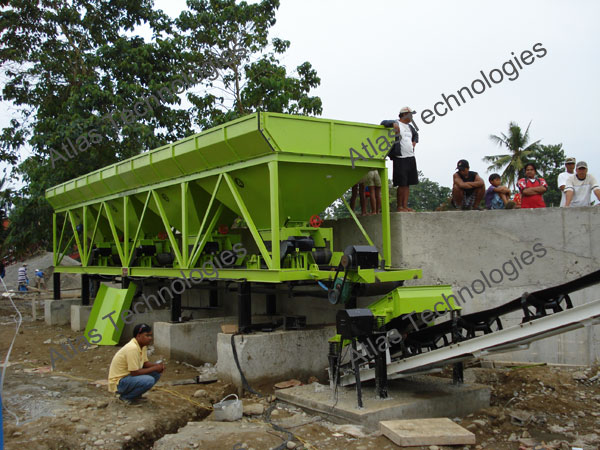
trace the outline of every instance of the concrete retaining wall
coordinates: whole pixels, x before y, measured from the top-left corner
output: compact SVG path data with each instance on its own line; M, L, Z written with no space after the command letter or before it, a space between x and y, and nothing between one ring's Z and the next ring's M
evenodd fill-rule
M518 297L524 293L563 283L591 272L600 268L600 208L595 207L564 209L560 208L496 211L459 211L420 213L393 213L391 218L392 252L392 264L405 268L419 268L423 270L423 278L405 283L409 285L430 284L452 284L455 294L460 289L467 300L464 308L465 314L497 306ZM595 326L588 329L581 329L535 343L527 350L499 355L496 359L571 364L588 364L593 360L600 360L600 328ZM334 228L334 247L340 251L347 245L366 242L351 219L330 222ZM516 257L520 259L521 268L515 263L516 273L508 276L514 270L506 264L504 279L498 284L490 280L483 291L477 280L483 278L481 272L488 276L493 269L503 270L503 265ZM380 216L362 218L362 223L377 246L381 249ZM600 299L600 285L574 293L571 297L576 305ZM505 323L505 327L519 323L522 314L515 314ZM464 287L481 292L470 297ZM547 251L534 251L535 244L540 244ZM522 263L523 254L529 265ZM496 271L493 276L500 278Z

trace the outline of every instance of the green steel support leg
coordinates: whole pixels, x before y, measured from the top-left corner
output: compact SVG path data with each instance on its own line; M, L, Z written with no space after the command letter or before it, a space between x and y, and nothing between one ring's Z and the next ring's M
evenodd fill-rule
M222 180L222 174L220 174L215 185L211 198L207 207L202 221L198 230L196 238L192 247L191 256L196 254L200 239L203 234L204 227L209 216L213 204L221 184ZM193 267L197 258L195 258L193 262L188 266Z
M344 203L351 215L361 232L367 241L369 245L374 246L373 242L366 232L359 220L357 218L354 212L350 207L350 206L344 197L342 196L343 203Z
M208 242L216 225L219 220L224 208L223 204L219 204L213 218L209 224L207 229L202 235L202 239L201 239L197 248L192 254L193 255L190 261L189 268L194 267L207 242Z
M53 233L52 231L53 239L53 266L57 266L57 222L56 213L53 213L52 221L53 225Z
M61 251L63 239L67 221L67 215L65 212L65 216L63 222L60 238L57 247L59 254L56 256L54 264L55 266L59 265L62 260L64 256L64 254L61 255L62 249ZM68 245L69 245L71 240L70 240Z
M183 267L188 267L189 259L189 250L187 241L188 237L188 182L184 182L180 184L181 188L181 201L182 215L181 219L182 223L182 253Z
M69 214L69 218L76 242L77 247L80 255L80 259L84 260L83 259L85 256L85 251L82 247L76 227L76 221L72 210L69 210L68 213Z
M129 214L129 196L125 196L123 199L123 226L124 240L123 244L124 266L122 267L128 267L129 261L127 257L129 254L129 222L128 218ZM135 247L135 243L134 243L132 247Z
M81 262L84 267L87 265L88 255L87 230L88 232L87 219L88 206L85 205L82 207L83 211L83 217L82 215L83 227L82 241L83 251L83 255L80 255Z
M90 244L86 262L85 266L89 265L90 255L91 257L92 249L93 245L97 231L99 222L101 215L103 206L104 205L100 204L93 231L90 242Z
M178 246L170 226L167 215L165 211L161 201L156 191L153 189L152 194L160 214L164 226L170 242L176 257L179 267L184 267L182 260L181 253Z
M273 263L271 258L262 239L242 198L235 184L228 173L224 173L223 175L240 210L243 218L247 225L255 241L259 250L269 269L273 269Z
M271 225L271 235L272 239L271 243L272 253L272 269L280 269L280 231L279 208L279 192L278 161L272 161L268 163L270 179L270 203Z
M381 217L382 223L382 236L383 258L385 261L385 267L389 269L392 265L391 254L390 210L389 194L388 173L387 167L380 170L380 178L382 181L381 197L382 195L382 213Z
M111 231L121 263L122 267L126 267L125 264L125 260L122 248L117 232L114 220L109 206L104 201L103 204L104 208L107 214L107 217Z
M59 266L62 261L62 260L67 253L69 249L74 237L72 236L66 244L64 252L61 252L60 247L59 250L59 257L56 266Z
M137 241L145 215L149 202L151 194L150 190L147 194L143 209L140 217L138 221L138 225L136 231L133 241L133 244L129 255L127 255L127 268L131 263Z

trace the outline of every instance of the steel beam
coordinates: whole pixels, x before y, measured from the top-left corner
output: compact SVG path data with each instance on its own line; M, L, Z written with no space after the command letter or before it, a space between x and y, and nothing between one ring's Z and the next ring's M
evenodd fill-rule
M90 301L90 288L89 275L86 274L82 274L81 279L81 294L82 302L81 304L85 306L89 305Z
M55 271L53 274L53 299L56 300L60 300L61 298L60 276L60 272Z

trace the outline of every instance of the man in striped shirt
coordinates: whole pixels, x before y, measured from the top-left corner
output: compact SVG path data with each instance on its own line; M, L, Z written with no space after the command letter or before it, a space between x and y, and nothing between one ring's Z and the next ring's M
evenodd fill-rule
M27 264L23 262L22 268L21 266L18 270L18 290L21 291L27 291L28 280L27 273Z

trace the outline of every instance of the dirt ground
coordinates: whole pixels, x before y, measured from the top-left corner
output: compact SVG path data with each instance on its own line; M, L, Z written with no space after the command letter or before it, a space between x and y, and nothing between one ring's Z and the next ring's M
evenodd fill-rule
M60 349L61 344L74 341L80 334L67 327L48 327L41 319L32 321L30 300L16 300L24 318L7 366L3 393L3 409L5 449L210 449L269 449L284 444L284 448L337 450L342 448L359 450L400 448L385 437L356 426L338 426L273 399L266 391L267 398L244 397L243 401L249 415L237 422L225 423L211 421L211 404L236 391L233 386L219 381L210 384L170 385L175 380L190 379L199 374L214 372L212 367L194 368L177 361L167 360L167 369L158 385L147 394L148 400L140 407L123 406L105 386L110 361L117 349L112 347L96 347L77 354L67 361L58 360L55 371L50 371L50 348ZM465 372L466 382L477 382L491 387L491 407L468 417L452 419L476 434L478 445L438 448L493 449L600 449L600 372L598 368L520 367L482 368L476 363ZM15 311L6 297L0 297L0 355L4 359L15 332ZM293 433L292 442L284 443L292 436L267 424L263 412L269 408L272 422ZM156 360L165 356L155 353L149 359ZM419 448L434 450L439 447L432 446Z

